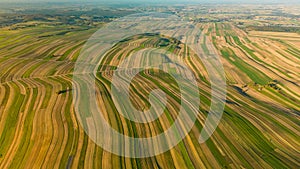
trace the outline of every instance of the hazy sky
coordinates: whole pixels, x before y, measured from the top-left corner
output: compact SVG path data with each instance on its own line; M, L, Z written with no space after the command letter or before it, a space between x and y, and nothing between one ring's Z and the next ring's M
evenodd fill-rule
M99 2L103 3L110 2L108 3L115 2L129 3L136 2L141 2L145 3L149 2L154 3L152 2L165 3L186 3L190 2L208 3L283 3L287 4L289 3L291 4L296 3L300 3L300 0L0 0L0 2L25 2L23 3L30 2Z

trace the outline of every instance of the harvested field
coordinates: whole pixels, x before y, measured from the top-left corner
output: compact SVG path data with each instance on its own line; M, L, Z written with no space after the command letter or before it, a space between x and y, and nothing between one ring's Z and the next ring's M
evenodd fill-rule
M15 30L0 29L0 53L0 168L144 168L269 168L300 168L300 73L300 61L299 34L288 33L252 32L248 34L230 23L206 23L198 25L204 29L199 39L201 43L201 51L205 54L212 53L214 49L210 44L214 44L223 62L227 80L228 93L226 105L222 119L217 129L209 140L202 144L198 144L198 138L210 105L210 88L209 77L203 64L188 47L182 44L175 43L174 39L157 35L142 35L117 43L101 61L96 84L101 94L97 101L103 110L105 117L111 126L120 132L129 136L148 137L159 134L168 128L176 118L179 107L180 96L178 87L172 78L163 72L150 69L140 73L132 80L131 93L131 101L140 111L149 108L148 96L151 90L159 88L167 93L167 108L159 119L147 124L137 124L125 118L119 114L113 104L110 94L111 90L110 85L115 66L136 51L148 48L158 48L167 50L175 54L187 64L196 76L201 97L200 113L194 126L188 136L171 150L163 154L149 158L123 158L105 151L94 143L86 134L77 120L72 100L72 75L75 62L84 43L97 30L76 28L76 32L63 33L70 28L63 26L46 27L40 26ZM132 64L155 61L142 58L135 60Z

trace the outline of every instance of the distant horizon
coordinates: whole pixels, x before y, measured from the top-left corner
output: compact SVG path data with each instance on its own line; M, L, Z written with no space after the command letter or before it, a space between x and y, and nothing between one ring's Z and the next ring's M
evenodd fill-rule
M65 3L76 4L80 3L85 4L91 3L108 4L118 3L121 4L133 4L131 3L137 4L142 3L146 5L148 5L144 3L147 2L150 4L287 4L285 5L292 4L300 4L300 0L289 0L285 1L279 0L262 0L264 1L256 0L249 1L243 0L150 0L152 1L144 0L126 0L128 1L120 0L109 0L111 1L103 0L91 0L87 1L81 0L65 0L61 1L57 0L52 1L46 0L0 0L0 3L12 4L19 3L25 4L40 3L48 3L52 4L59 3Z

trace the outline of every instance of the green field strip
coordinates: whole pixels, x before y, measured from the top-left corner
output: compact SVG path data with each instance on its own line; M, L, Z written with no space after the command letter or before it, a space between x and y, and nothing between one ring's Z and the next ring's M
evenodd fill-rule
M203 36L203 43L201 43L201 46L204 52L204 54L209 55L210 53L206 45L206 36Z
M280 94L283 98L284 99L289 100L289 102L293 104L293 102L296 107L297 105L299 109L300 108L299 103L300 105L300 100L299 100L296 98L292 96L283 90L279 90L278 94ZM290 91L291 90L287 87L283 87L286 89L292 93L294 94L294 92L292 91ZM276 89L269 87L269 89L273 91L273 92L277 91ZM297 94L295 94L295 96L300 96ZM280 85L285 86L283 85L279 83Z
M213 24L215 25L216 36L221 36L219 28L219 24L217 23Z
M112 60L116 55L119 50L123 50L117 45L116 44L113 48L112 46L112 49L108 51L105 57L105 60L104 57L101 61L100 65L106 65L110 63L111 63ZM100 68L102 67L98 67ZM97 69L99 70L101 69Z
M294 133L277 121L272 117L268 114L261 112L261 111L250 106L249 107L249 102L248 104L243 102L244 101L239 100L235 98L234 97L235 102L236 102L243 106L245 110L247 110L251 112L256 112L255 115L260 117L260 119L266 119L266 121L270 122L275 125L276 125L277 128L282 130L288 133L292 133L290 134ZM250 100L254 103L259 106L261 106L267 109L267 108L271 110L269 111L273 113L275 112L280 115L283 116L287 117L289 120L289 117L283 112L278 111L277 109L259 100L253 100L253 98L250 98Z
M279 42L283 45L289 47L286 49L290 52L292 52L297 54L299 55L295 55L299 60L300 58L300 49L298 49L294 47L286 42L282 40L278 39L270 38L273 40Z
M300 59L300 56L299 58L300 54L300 53L297 53L289 48L285 50L285 51L299 59Z
M277 166L280 168L286 168L287 166L277 159L276 154L275 152L274 154L274 145L270 143L268 139L263 135L261 131L260 131L252 124L247 120L230 109L229 108L225 108L226 111L230 113L233 117L230 122L231 126L235 126L235 130L239 132L239 137L244 140L244 141L249 147L251 149L257 154L261 156L263 155L264 156L263 160L272 166Z
M61 56L58 60L58 61L62 61L66 59L70 54L72 51L78 48L83 46L85 42L82 42L72 47L66 51L63 55L64 56Z
M46 61L43 61L39 62L36 64L32 66L28 69L26 70L22 76L22 78L29 78L33 71L35 70L42 65L46 63Z
M276 70L281 73L290 78L293 78L291 76L284 71L283 71L276 67L272 65L265 62L260 62L264 64L265 65L268 65L266 66L270 67ZM278 52L280 51L276 51L276 52L285 57L287 56L285 56L281 53ZM271 68L268 68L265 66L265 67L275 73L275 72L270 69ZM281 75L279 75L276 73L279 77ZM260 51L259 53L261 54ZM266 49L265 51L267 51Z
M65 43L61 43L61 44L58 43L54 45L55 46L50 47L39 55L44 56L43 59L45 60L49 60L55 57L54 54L54 53L60 49L65 45L66 45ZM52 44L52 43L53 42L49 43Z
M275 107L264 102L258 101L260 105L266 108L270 111L277 114L274 115L278 116L278 119L281 116L287 119L291 120L294 124L288 123L291 125L295 128L299 126L296 125L300 125L300 124L299 120L298 120L290 114L286 112L281 111L283 110L277 110L279 109ZM275 119L270 116L263 113L261 113L261 116L267 119L273 123L274 124L276 124L279 129L281 129L290 134L293 136L293 132L285 126L284 126L280 123L278 123ZM294 139L298 139L300 138L294 137ZM277 115L281 115L279 116Z
M65 110L64 112L66 113L63 114L66 119L67 126L68 130L68 139L67 141L65 149L64 147L64 152L62 157L60 160L60 168L66 168L68 164L69 160L69 158L75 155L75 149L78 143L78 134L77 134L75 129L74 128L73 122L71 118L72 101L71 92L70 92L69 97L66 104ZM63 89L70 88L71 88L72 84L64 79L59 77L55 77L57 78L50 78L53 80L61 84ZM65 93L61 95L66 95L66 93Z
M51 67L53 68L48 71L46 76L58 76L54 74L58 72L57 68L59 68L61 66L66 64L66 62L62 61L56 61L60 64L56 64L58 65Z
M133 123L132 126L135 126ZM138 137L137 134L136 137ZM139 166L139 164L136 165ZM169 118L171 118L170 116ZM173 121L172 119L171 121ZM182 149L181 151L183 151ZM187 158L189 158L188 156ZM133 127L133 129L134 129L134 128Z
M73 146L74 132L72 121L70 113L72 102L71 94L68 94L72 92L67 92L69 93L64 93L60 94L62 98L64 101L65 108L60 111L60 112L64 111L64 113L59 113L59 114L61 121L62 126L59 126L59 128L63 128L65 127L63 119L63 116L66 120L67 122L67 126L66 124L68 131L66 137L64 132L63 131L63 135L61 143L62 143L60 146L56 146L59 150L63 149L61 147L63 143L64 139L67 137L66 145L65 146L63 150L64 152L62 157L60 160L60 167L64 161L65 163L64 167L65 169L67 165L69 160L69 156L72 147ZM57 83L61 84L62 88L62 90L64 90L68 88L70 88L73 86L70 84L68 84L66 80L60 77L51 77L48 79L50 79L56 82ZM59 118L55 118L58 119L60 119ZM65 154L68 153L69 153L69 154Z
M4 93L3 92L2 90L1 93L1 94L5 94L4 95L4 97L2 101L1 99L0 105L1 107L5 107L8 102L9 96L11 91L9 86L6 84L1 84L5 89ZM1 113L0 119L2 120L3 116L2 118L2 114Z
M274 120L270 122L274 124L275 126L275 123L277 127L279 127L285 131L291 132L286 128L287 127L281 125L281 124ZM243 104L243 108L244 106L246 110L251 110L251 112L259 112L259 111L254 109L246 104ZM271 153L273 157L272 158L273 160L281 162L279 160L279 159L276 160L277 157L278 159L278 154L276 153L277 154L273 154L273 152ZM269 121L273 119L273 117L272 119L269 115L269 118L266 114L262 113L258 113L264 117L265 117L269 120L266 121ZM275 165L274 163L276 162L271 162L273 163L270 165L275 166L278 164ZM295 138L298 139L300 138ZM249 144L248 142L247 145ZM253 142L252 140L251 142ZM268 156L270 156L269 154ZM286 163L285 165L287 165ZM267 140L266 141L267 143Z
M224 36L224 38L227 44L228 44L232 46L233 46L233 42L232 44L230 37L232 36Z
M8 76L10 75L11 79L9 80L12 80L12 76L11 74L13 73L11 73L13 69L16 69L16 67L23 67L23 64L24 66L27 62L28 64L28 61L23 61L23 62L19 60L17 61L10 66L10 67L5 70L7 72L0 72L0 81L1 83L5 83L7 81L5 81Z
M6 50L7 49L9 51L15 51L16 53L16 48L21 47L27 44L37 43L35 42L38 40L28 35L24 36L26 35L22 35L20 38L18 35L19 38L15 40L13 40L10 42L6 42L7 44L7 46L4 46Z
M27 142L24 146L26 147L19 148L18 152L22 153L20 154L24 153L23 157L19 164L18 165L19 168L24 168L27 163L28 163L28 159L31 155L32 150L34 147L34 145L36 142L32 140L31 136L32 132L33 122L36 111L34 110L33 110L27 115L31 116L32 114L30 113L33 113L34 114L32 118L33 118L32 121L28 120L28 130L31 132L25 134L22 139L26 139L26 141L29 141L29 146ZM38 88L33 88L33 97L37 99L37 96L39 92ZM23 83L22 81L19 82ZM32 102L33 105L34 102ZM33 99L31 100L34 101ZM30 116L29 118L31 118ZM31 107L30 108L31 110ZM30 136L29 134L30 133Z
M194 156L192 155L197 154L199 158L205 167L206 165L207 169L210 165L209 164L208 157L207 159L204 155L204 153L201 148L199 144L197 136L192 132L190 131L188 136L191 138L191 141L196 151L197 152L192 153L192 149L191 151L188 147L190 145L186 144L185 145L186 147L192 162L193 162L194 168L198 168L199 166L197 165L200 165L196 163L196 160ZM197 120L196 119L196 123L197 121L200 125L199 120ZM183 140L184 142L185 143L186 138Z
M95 159L93 163L94 168L101 169L102 169L102 161L103 155L102 157L103 151L103 149L99 146L97 146L94 154Z
M119 132L125 134L124 131L123 126L121 122L120 115L118 115L117 110L113 102L110 94L104 83L102 83L102 81L104 78L97 76L100 80L101 81L96 81L97 86L101 88L102 94L102 95L105 94L105 101L108 105L104 107L109 107L112 109L108 110L107 116L108 114L108 122L112 128L116 129ZM124 165L122 158L112 155L112 161L113 167L122 168L120 167ZM134 136L137 133L135 129L134 128L135 124L131 122L131 126L134 132Z
M267 51L269 50L264 49L255 42L248 42L250 43L255 47L259 49L260 50L267 52L269 54L271 54L271 52ZM264 56L263 56L264 58L266 57Z
M267 88L266 90L272 93L273 95L270 94L266 92L262 91L265 95L280 103L285 105L286 107L299 109L300 111L300 108L299 103L292 102L294 101L289 99L291 98L287 98L289 97L282 95L284 94L279 94L278 92L273 90L274 89ZM283 102L281 101L283 100L287 102L290 103L289 104ZM295 106L293 107L290 106L292 105ZM278 91L281 92L283 91ZM275 97L276 96L278 97Z
M289 88L288 87L284 87L284 88L293 94L298 97L300 97L300 94L295 92L296 91L293 91ZM279 85L284 86L282 84Z
M190 158L187 152L186 151L186 150L182 142L180 143L178 144L180 145L178 145L181 152L183 156L183 158L186 164L189 168L194 168L192 162L191 163ZM166 112L164 113L166 114L168 118L171 123L174 121L172 117L168 115L171 114ZM150 77L144 77L148 79ZM154 81L152 80L151 80L152 82ZM160 87L161 89L163 88L161 87ZM165 88L164 91L166 90Z
M78 49L77 50L74 54L71 60L71 61L76 62L76 61L78 58L80 54L81 50L81 49L82 48Z
M219 150L216 146L214 142L213 142L211 138L207 139L209 140L206 140L205 144L209 147L209 149L216 159L218 161L219 165L223 167L224 168L228 167L228 161L225 160L227 159L223 156L222 155Z
M264 74L262 72L255 68L251 66L235 55L235 53L229 48L224 48L220 50L223 57L238 68L243 72L247 74L248 77L253 81L262 85L267 84L267 83L272 80ZM229 58L232 57L236 60L234 61L233 61Z
M31 140L32 129L33 125L33 120L35 113L35 111L33 110L36 99L37 99L38 89L35 88L31 91L26 93L26 97L28 97L28 95L32 94L32 96L28 110L28 114L27 115L24 122L24 131L21 139L21 144L20 144L15 156L14 157L13 161L15 161L15 163L10 164L10 168L20 168L23 161L25 158L27 152L32 149L34 140Z
M48 42L51 42L48 40L40 40L33 36L27 35L26 36L22 35L20 36L24 36L23 38L25 39L20 38L19 40L19 37L16 41L12 41L11 44L7 44L6 48L7 48L8 51L20 52L24 50L26 51L30 49L36 45L45 44ZM21 46L21 49L19 50L15 48L20 48ZM25 45L27 47L22 47Z
M4 43L2 44L0 44L0 48L5 48L9 50L11 50L15 47L21 45L25 44L23 43L26 42L33 42L31 41L24 41L27 39L30 39L30 36L25 34L26 35L14 35L14 38L10 38L9 40L4 41Z
M8 60L10 58L1 57L0 55L0 61L1 65L3 61L4 62Z
M173 93L169 90L167 89L163 86L161 84L158 80L150 76L144 75L146 74L140 74L145 78L146 78L151 81L158 87L163 90L166 94L173 98L177 103L180 103L181 101L181 99L175 96L174 93Z
M232 139L230 139L224 135L224 133L219 129L221 128L216 128L216 131L221 137L224 141L224 142L230 149L238 158L242 163L241 165L242 165L247 168L254 168L251 165L243 155L236 147L234 144ZM232 119L232 115L228 112L224 114L223 115L223 119L228 118L229 121L231 117Z
M45 109L49 108L48 109L51 114L50 118L51 126L51 134L52 136L48 141L45 147L46 147L45 155L41 162L41 166L47 166L47 164L45 164L47 155L48 156L52 156L48 154L51 154L56 151L54 150L60 148L61 144L58 144L63 141L62 140L60 134L60 132L56 131L54 126L55 125L54 123L56 122L57 128L64 128L59 125L62 120L60 114L55 111L54 112L54 108L57 103L58 102L54 102L53 107L52 107L48 108L49 104L50 102L50 98L54 95L50 95L49 98L48 106L45 107ZM52 84L50 85L52 89L55 85L55 83L49 83L50 81L50 79L39 79L41 83L42 81L47 82L43 84ZM58 157L56 155L56 158L51 158L47 161L49 164L49 161L54 160ZM51 146L54 145L56 146L51 150ZM55 136L54 138L55 132L56 132L57 132L56 138ZM55 99L57 100L58 98L56 97ZM47 97L47 92L46 95ZM55 122L54 121L55 118ZM58 111L59 113L59 110Z
M82 146L80 150L80 156L78 166L79 169L83 169L84 168L85 156L87 150L88 142L88 138L89 138L84 131L84 135L83 142Z
M113 112L118 112L112 99L110 93L102 81L104 78L98 77L101 81L96 81L97 86L101 88L102 94L103 96L103 93L106 97L105 98L106 100L104 101L107 101L106 104L109 104L105 107L110 107L110 110L108 110L108 116L111 126L117 130L121 133L125 132L124 131L123 126L121 122L120 117L118 114L119 113L109 113L110 111Z
M11 106L8 111L9 113L5 121L5 125L2 134L1 132L0 143L0 154L4 155L5 154L6 154L13 140L14 135L17 125L18 117L20 113L20 112L24 105L25 97L24 95L20 94L20 90L18 86L16 84L12 83L10 83L13 89L14 90L10 92L15 92L15 96L12 101L14 104L14 106Z
M176 147L179 147L181 156L183 159L186 167L190 169L195 168L192 162L186 149L186 147L183 142L184 141L182 141L178 143Z
M45 97L44 97L42 102L41 109L46 109L48 106L48 104L50 101L51 96L53 88L52 85L45 81L39 78L34 78L32 79L38 82L44 86L46 91L45 93Z
M35 53L35 51L40 48L40 47L42 44L45 45L50 41L42 41L36 42L36 41L31 43L27 43L27 44L31 44L29 45L24 49L19 50L12 52L12 54L8 56L12 58L12 57L16 57L20 58L27 57L30 55L36 54Z
M241 42L239 38L240 37L235 36L231 37L234 39L235 43L245 51L255 60L262 63L263 61L254 54L255 51L251 49L250 49L247 47L242 43Z
M218 49L217 40L215 36L212 36L212 42L214 46Z

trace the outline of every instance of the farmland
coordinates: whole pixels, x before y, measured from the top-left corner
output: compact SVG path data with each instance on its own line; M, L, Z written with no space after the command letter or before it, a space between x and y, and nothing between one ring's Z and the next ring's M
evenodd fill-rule
M211 10L212 15L190 16L197 7L179 7L157 7L165 12L173 12L190 19L201 31L199 38L202 54L208 54L213 52L211 44L216 48L216 52L221 59L225 71L227 87L227 99L222 119L212 137L204 143L198 143L199 132L202 128L210 106L211 87L205 66L189 47L169 37L157 34L143 34L118 42L103 58L98 69L96 84L100 94L97 101L110 125L119 132L132 137L150 137L166 130L174 121L180 106L179 88L172 77L161 71L150 69L139 73L132 82L130 90L131 96L130 100L137 109L141 110L149 108L148 96L152 89L161 88L167 95L167 106L162 117L148 124L138 124L125 118L119 114L111 99L111 80L116 66L134 52L149 48L157 48L166 50L176 55L187 64L197 78L201 103L199 115L191 131L180 143L170 150L157 156L145 158L127 158L118 156L104 150L90 139L77 120L74 105L72 87L74 66L82 48L91 35L104 25L118 17L133 13L124 7L120 10L106 9L113 11L114 16L96 18L93 13L75 15L75 19L64 13L59 17L49 15L47 20L32 17L36 12L30 12L14 22L7 20L1 25L0 36L0 168L149 168L289 168L300 168L300 33L295 21L298 15L282 7L282 11L291 15L282 22L283 27L294 27L288 32L270 28L275 21L266 19L269 14L267 10L256 17L265 19L264 21L248 19L242 9L235 18L226 12L227 6L220 6L218 10L209 6L204 7ZM142 58L135 61L134 65L140 62L154 62ZM261 23L269 23L268 29L261 29ZM251 6L255 12L260 11L261 7ZM15 13L12 17L16 17L21 14ZM219 17L223 11L225 17ZM270 10L277 11L271 6Z

